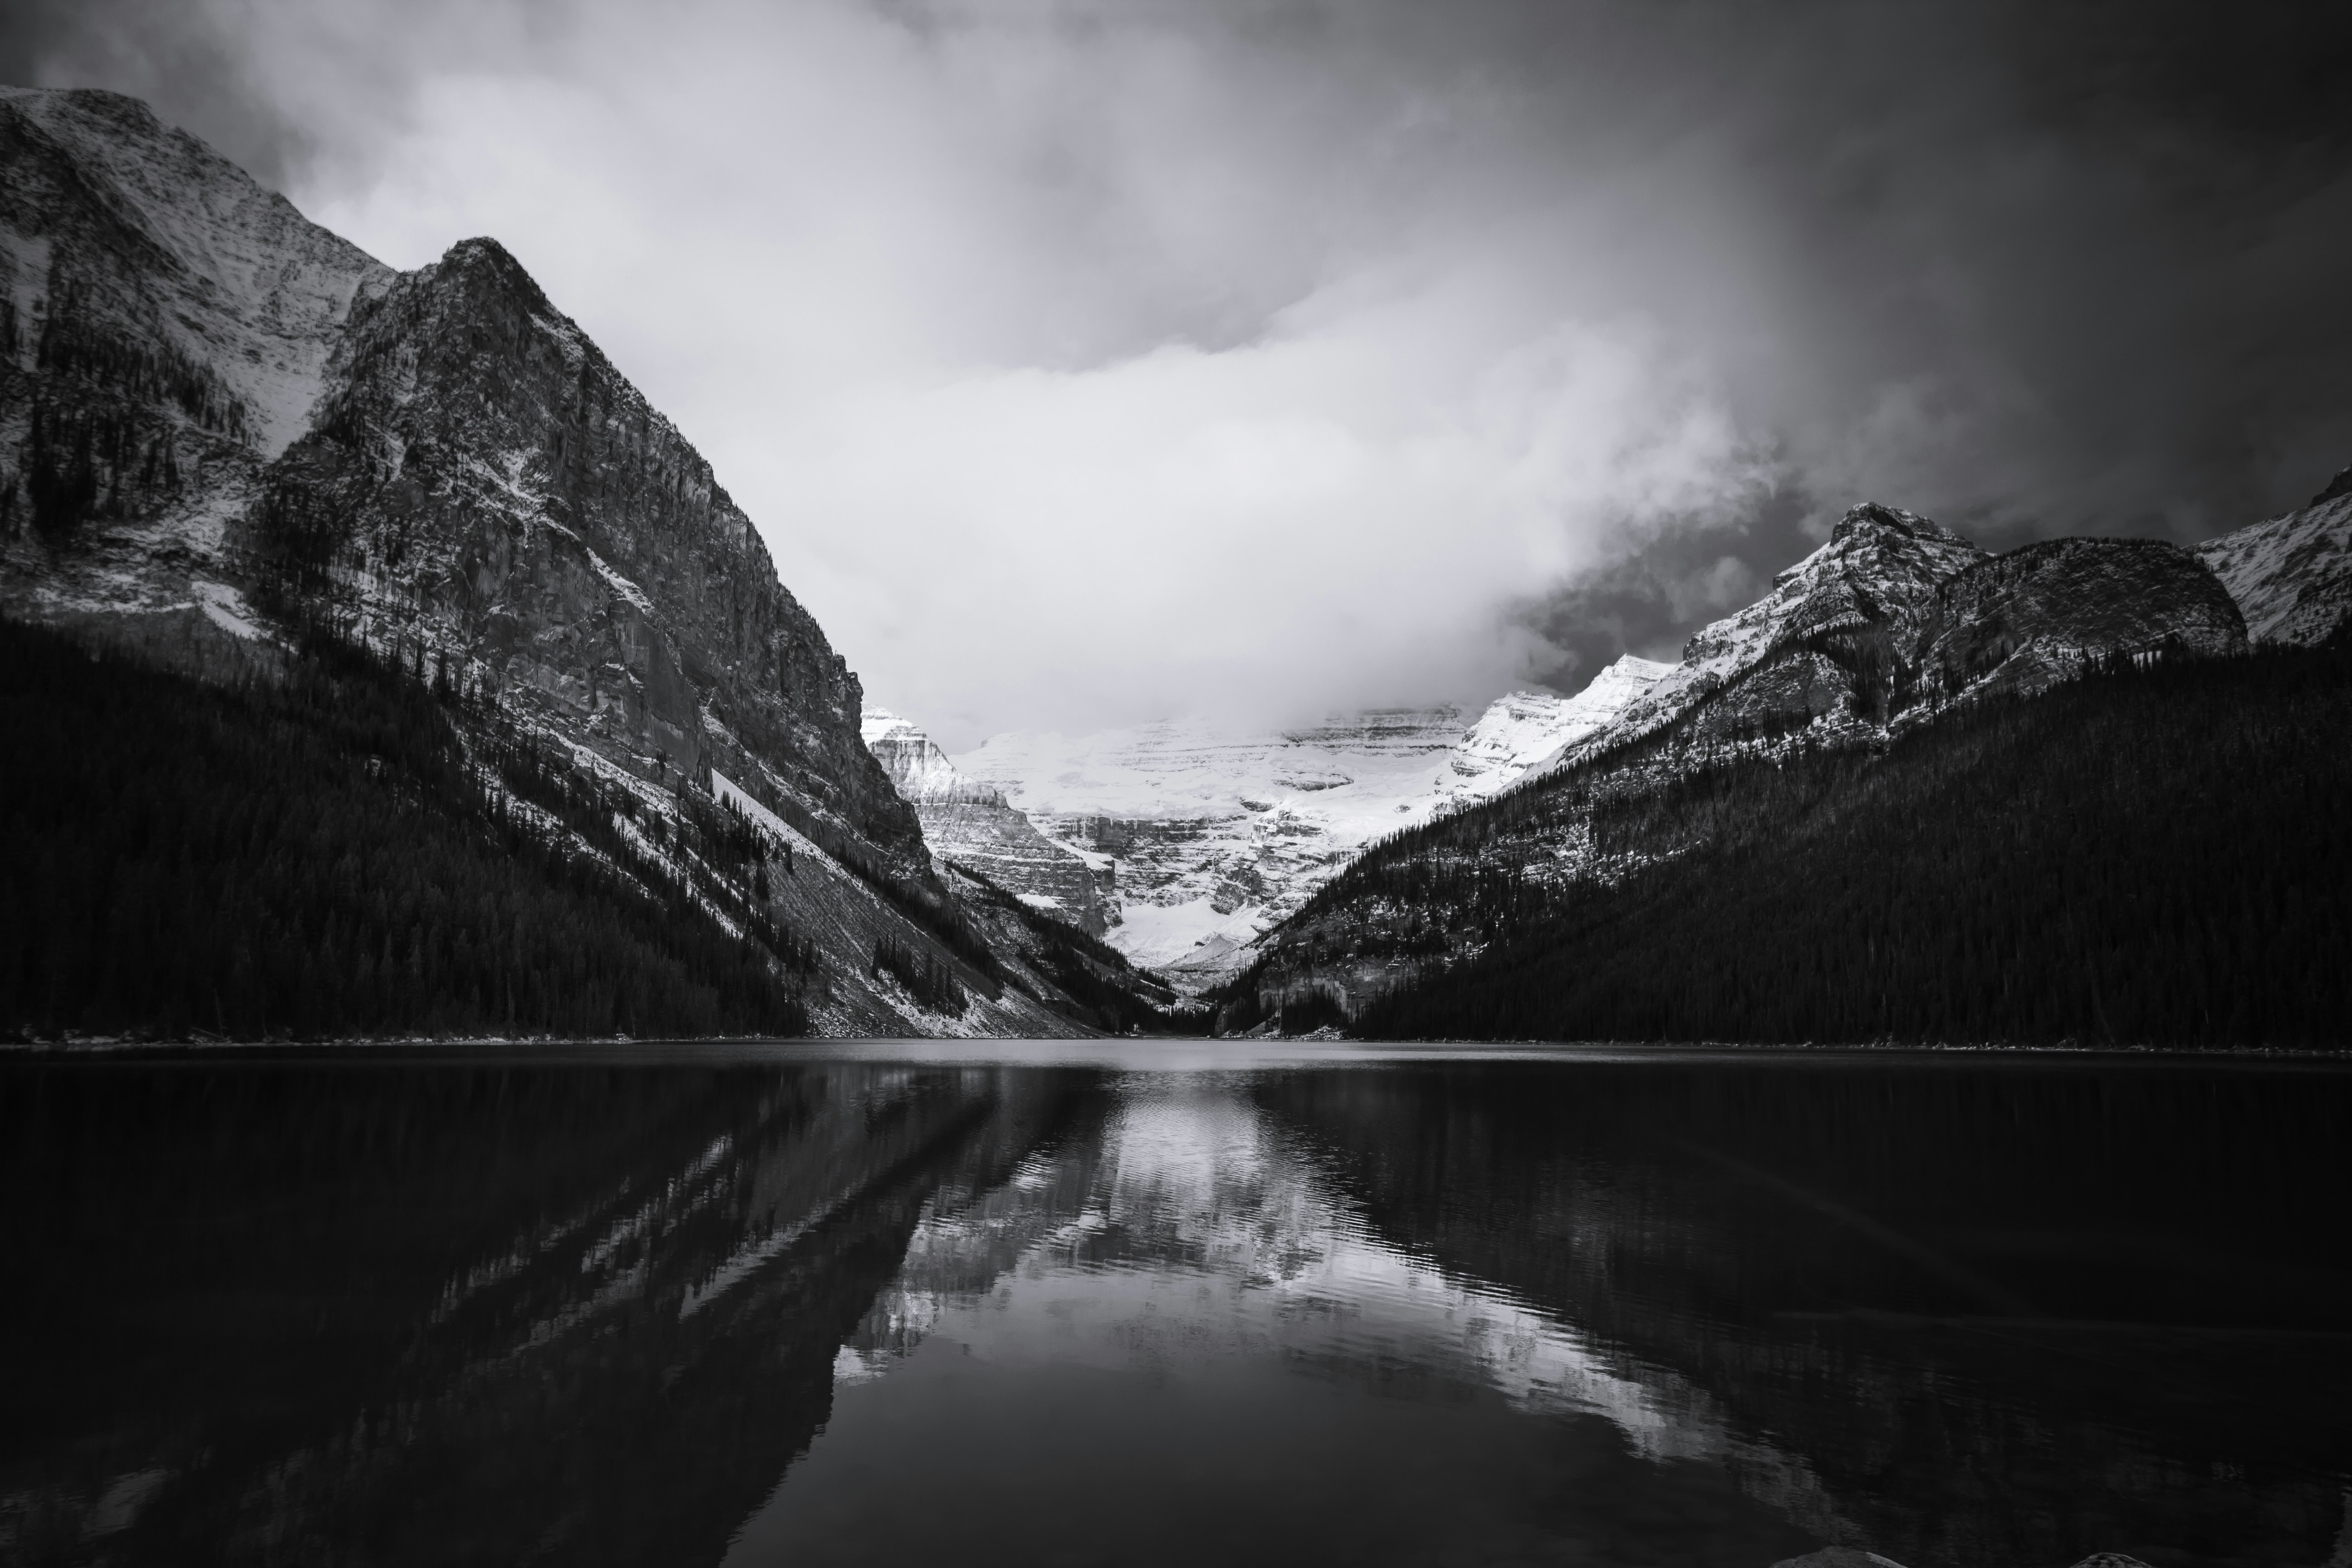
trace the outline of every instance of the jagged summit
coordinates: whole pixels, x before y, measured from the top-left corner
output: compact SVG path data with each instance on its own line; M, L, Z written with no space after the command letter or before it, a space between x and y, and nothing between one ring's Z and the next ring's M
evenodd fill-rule
M870 706L861 711L861 740L883 765L900 797L919 808L927 805L971 805L1003 807L1005 799L996 788L964 775L920 727L887 710Z
M962 773L919 725L886 709L868 706L862 714L861 736L900 795L916 811L933 856L952 866L976 872L1030 905L1100 937L1116 918L1115 882L1107 857L1087 854L1046 837L993 786Z
M1261 936L1219 1026L1245 1028L1312 994L1326 1018L1336 1001L1361 1024L1364 1008L1429 985L1465 1011L1412 1026L1480 1037L1466 1022L1491 977L1546 942L1571 954L1520 994L1552 999L1589 984L1620 1000L1654 984L1650 947L1704 948L1688 934L1720 907L1753 910L1766 894L1811 909L1816 857L1773 841L1773 833L1833 833L1872 808L1875 758L1942 755L1950 764L1935 791L1973 768L1969 804L1999 798L2015 781L1984 761L1983 736L2034 736L2049 713L2074 712L2051 734L2020 742L2020 772L2044 764L2044 745L2082 748L2059 773L2071 791L2107 768L2160 797L2164 766L2198 750L2193 733L2247 700L2269 701L2263 670L2230 660L2256 638L2310 645L2337 635L2352 607L2352 492L2187 550L2159 540L2055 539L1993 556L1927 518L1878 504L1853 508L1818 550L1778 575L1769 595L1692 637L1684 660L1564 752L1564 763L1505 803L1479 804L1373 847L1296 915ZM1966 855L1933 856L1912 884L1941 882L1920 930L1943 929L1945 910L1987 895ZM2167 665L2183 659L2142 688L2119 685L2015 707L1974 700L2041 694L2095 669ZM2111 695L2147 728L2126 752L2109 755L2077 731ZM2262 735L2267 718L2242 736L2249 756L2285 738L2289 774L2326 752L2306 715ZM1663 1030L1681 992L1669 981L1659 995L1592 1028ZM2165 692L2242 689L2166 735ZM1622 967L1597 982L1578 966L1632 921L1658 922L1623 943ZM1785 963L1738 972L1741 1016L1784 987ZM2145 875L2126 832L2109 844L2114 886ZM2007 823L1994 811L1969 831L1990 841L2035 814L2021 807ZM2033 886L2051 857L2036 853L2016 865L2010 886ZM1755 881L1749 850L1783 856L1775 880ZM1687 874L1666 868L1738 842L1742 847ZM1779 828L1739 841L1780 801L1789 812ZM2316 700L2298 690L2281 695L2282 711ZM1860 884L1828 877L1825 898ZM1502 1034L1527 1029L1525 1007Z
M1851 506L1832 529L1830 542L1834 544L1855 533L1874 529L1889 530L1916 540L1974 551L1974 543L1950 529L1919 514L1875 501L1866 501Z
M476 757L526 752L613 805L603 826L633 850L564 840L562 855L626 858L639 887L709 915L735 940L772 921L772 958L814 984L808 1021L822 1033L1057 1033L1108 1016L1032 962L1053 942L938 874L917 815L860 736L861 684L778 575L765 543L699 455L495 239L467 238L415 272L397 273L315 225L198 142L116 94L9 89L0 101L0 611L202 669L268 667L297 641L324 633L458 695ZM684 847L732 844L722 805L773 853L772 876L729 878ZM562 822L533 816L531 831L562 837Z
M1891 672L1914 660L1924 644L1939 585L1988 556L1958 533L1917 514L1874 502L1851 507L1819 549L1776 575L1771 592L1748 607L1704 627L1686 645L1683 659L1625 705L1619 716L1565 748L1560 761L1570 762L1699 716L1717 732L1743 732L1806 724L1825 717L1849 716L1861 722L1882 722L1889 710Z

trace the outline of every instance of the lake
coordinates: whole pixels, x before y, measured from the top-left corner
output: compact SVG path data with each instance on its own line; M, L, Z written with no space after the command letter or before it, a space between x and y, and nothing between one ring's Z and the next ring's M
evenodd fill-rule
M1073 1046L936 1042L859 1047L699 1045L0 1058L6 1361L0 1373L0 1561L26 1563L1404 1563L1767 1564L1834 1542L1917 1568L2062 1568L2103 1551L2156 1564L2352 1564L2352 1069L2331 1063L1958 1053L1392 1050L1213 1042Z

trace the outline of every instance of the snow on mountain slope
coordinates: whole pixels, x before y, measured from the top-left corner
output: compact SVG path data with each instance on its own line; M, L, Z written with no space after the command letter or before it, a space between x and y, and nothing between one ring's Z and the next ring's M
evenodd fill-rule
M1898 662L1915 658L1934 610L1937 586L1988 556L1985 552L1953 531L1913 512L1867 502L1850 509L1822 546L1776 576L1772 591L1755 603L1699 630L1687 644L1683 660L1626 705L1620 716L1564 749L1566 762L1673 724L1711 696L1780 660L1796 663L1791 690L1759 689L1760 706L1777 719L1790 705L1815 716L1847 706L1828 651L1849 653L1857 642L1887 644L1873 652Z
M861 711L861 739L885 767L901 798L919 806L926 803L1003 805L1003 797L995 788L965 776L919 726L885 708L868 706Z
M1297 904L1335 862L1405 820L1444 776L1444 756L1463 732L1459 709L1374 711L1288 733L1234 735L1187 719L1074 738L1023 732L999 735L956 760L962 773L991 784L1049 837L1076 850L1109 858L1118 868L1118 918L1107 937L1131 959L1156 966L1176 962L1213 937L1244 942Z
M1606 668L1583 690L1570 698L1538 692L1514 692L1496 700L1454 746L1449 763L1451 775L1437 786L1441 807L1488 798L1525 777L1544 772L1571 746L1610 723L1632 702L1647 694L1675 666L1625 655Z
M1048 837L1115 869L1117 900L1107 939L1138 962L1161 968L1197 990L1246 963L1248 944L1378 837L1496 793L1545 766L1649 688L1669 668L1632 658L1619 660L1573 698L1522 691L1497 700L1466 730L1459 708L1374 710L1276 734L1227 734L1198 721L1174 721L1076 738L1024 732L997 735L955 763L962 774L992 784Z
M919 726L887 710L869 707L864 711L860 731L867 746L889 775L901 798L915 807L931 853L938 858L976 872L1031 905L1101 936L1108 924L1112 876L1107 857L1083 854L1045 837L993 786L964 775Z
M334 332L361 292L386 288L395 273L340 237L307 221L289 202L185 132L164 125L142 102L110 94L0 88L0 134L8 207L0 248L8 251L16 300L46 293L49 331L79 330L131 330L176 344L225 382L239 402L245 437L263 458L274 458L304 430L321 388ZM108 225L120 230L108 247L60 246L36 226L64 206L50 188L68 163L103 180L104 216L88 215L77 227ZM163 264L132 269L109 263L127 239Z
M2315 647L2352 619L2352 469L2347 469L2305 508L2226 533L2195 547L2193 552L2214 572L2240 606L2252 641Z

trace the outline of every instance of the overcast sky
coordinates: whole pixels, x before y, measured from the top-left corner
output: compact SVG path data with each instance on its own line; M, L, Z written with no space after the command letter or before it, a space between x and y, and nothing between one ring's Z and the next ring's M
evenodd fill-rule
M0 71L11 79L134 91L388 263L415 268L472 234L498 237L707 455L869 691L960 749L1001 728L1088 729L1192 710L1240 721L1307 718L1336 706L1486 698L1532 680L1570 690L1621 650L1671 658L1694 626L1752 599L1851 502L1872 498L1925 511L1997 548L2059 531L2201 537L2300 502L2352 454L2352 42L2321 5L1733 4L1244 0L1048 4L226 0L41 0L0 16Z

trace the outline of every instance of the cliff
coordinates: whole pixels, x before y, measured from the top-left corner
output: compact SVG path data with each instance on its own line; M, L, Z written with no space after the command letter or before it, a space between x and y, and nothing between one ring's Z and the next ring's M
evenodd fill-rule
M772 931L774 960L805 980L810 1021L821 1033L1055 1033L1091 1017L1019 951L992 951L984 921L934 870L919 818L862 741L859 680L783 583L760 534L688 442L494 240L468 239L415 273L396 273L312 223L195 140L113 93L0 89L0 613L189 674L234 679L286 679L325 638L430 687L446 703L480 802L494 816L527 781L549 801L527 820L567 855L614 867L623 881L730 935ZM887 952L910 972L954 974L961 1007L922 1003L877 957Z

